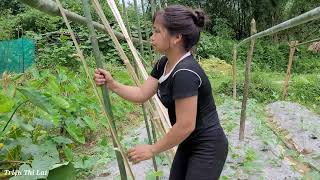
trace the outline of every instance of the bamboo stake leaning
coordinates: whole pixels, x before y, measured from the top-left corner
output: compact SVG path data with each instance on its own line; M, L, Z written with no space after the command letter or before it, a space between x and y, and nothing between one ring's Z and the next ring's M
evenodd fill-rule
M248 52L246 64L245 75L244 89L243 96L242 104L240 121L239 140L241 140L241 142L244 138L245 122L246 118L246 109L248 96L250 83L251 61L252 62L253 53L255 42L255 38L253 38L252 40L251 38L251 43ZM256 23L254 19L251 22L251 35L253 35L257 32L256 27Z
M82 0L84 13L87 21L87 26L88 26L91 44L93 51L95 59L95 62L98 68L103 68L101 52L100 52L98 43L96 35L94 28L90 10L90 6L88 0ZM105 107L110 117L109 121L110 121L114 132L117 137L117 132L111 107L110 99L109 94L107 88L102 86L101 89ZM116 156L120 173L121 179L122 180L126 180L127 178L125 166L123 161L124 161L121 155L117 150L116 152ZM113 144L115 148L119 148L118 147L114 140L113 139Z
M98 15L101 19L104 25L116 46L116 48L120 56L127 68L129 72L132 76L134 81L138 86L141 85L137 75L135 74L134 69L130 63L130 62L124 52L119 42L114 34L110 25L103 12L100 4L97 0L93 0L94 7ZM161 120L157 118L158 119L154 121L159 133L163 136L169 129L166 129L163 124ZM148 100L145 104L147 108L152 116L152 117L159 117L155 113L153 107L149 101ZM175 151L173 150L169 150L168 153L169 159L172 160L175 153ZM158 115L162 113L157 109ZM151 127L153 127L153 124L151 124ZM152 129L152 132L154 132L154 129ZM156 118L152 118L155 119L156 119Z
M131 31L129 23L127 11L126 6L125 2L126 4L125 0L122 0L123 10L123 16L125 17L125 21L127 29L128 29L129 35L131 35ZM140 41L139 42L140 44Z
M233 82L233 99L236 100L237 91L236 87L237 83L237 68L236 64L237 58L237 50L235 46L233 49L233 64L232 68L233 72L232 70Z
M134 0L134 6L136 13L137 26L138 32L138 36L140 44L140 52L143 56L144 54L144 47L142 41L141 25L140 25L141 23L140 22L139 11L137 3L137 0Z
M144 4L144 0L141 0L141 6L143 15L144 25L144 29L146 36L147 41L151 42L150 41L150 40L147 30L147 22L146 18L147 14L145 11ZM152 52L151 45L150 43L146 45L148 48L149 56L151 56L151 50Z
M289 81L291 73L291 69L294 58L294 54L296 49L297 44L298 46L298 41L291 41L290 46L289 58L288 63L286 75L283 87L283 97L284 101L286 99L288 95L288 91Z
M58 0L56 0L57 4L62 16L65 23L71 35L71 37L76 48L77 54L79 57L82 63L86 74L88 79L93 87L94 93L99 103L101 110L107 121L107 123L111 133L111 135L118 147L116 150L120 152L122 157L125 161L125 164L129 172L133 179L135 179L130 166L128 162L128 158L127 158L119 141L115 133L109 120L110 120L110 116L107 112L104 107L104 104L98 92L98 90L95 84L91 75L90 74L88 66L85 60L82 52L80 49L79 44L78 44L73 31L70 25L60 1Z
M120 14L115 3L111 0L107 0L108 3L117 21L120 26L121 30L124 35L126 39L130 49L139 68L144 79L145 81L148 77L148 74L145 69L142 63L131 40L125 27ZM155 96L152 98L155 103L156 108L160 110L161 113L159 114L162 122L166 129L172 128L171 127L167 111L161 103L157 96Z

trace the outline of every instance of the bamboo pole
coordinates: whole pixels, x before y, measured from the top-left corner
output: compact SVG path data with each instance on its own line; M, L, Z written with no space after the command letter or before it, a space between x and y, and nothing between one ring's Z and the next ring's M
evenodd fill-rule
M89 31L90 38L91 44L93 48L93 53L95 58L95 62L98 68L103 68L101 52L100 52L98 43L92 20L90 9L90 6L88 0L82 0L83 4L83 9L85 16L87 20L87 24ZM106 87L101 85L101 89L104 103L106 110L110 116L109 122L110 120L112 127L112 128L115 133L116 137L117 136L117 132L116 128L112 111L112 108L110 100L109 93ZM119 152L120 151L115 151L119 169L121 178L121 180L127 180L127 176L125 167L124 162L124 160ZM114 139L113 140L113 144L115 148L118 148L118 146Z
M93 0L94 7L99 17L100 17L112 40L115 44L117 50L120 55L121 58L126 66L134 81L137 86L141 85L141 84L138 77L135 72L134 69L130 63L130 62L124 52L119 42L114 34L110 25L103 12L100 4L97 0ZM158 119L153 123L157 124L158 132L162 133L162 135L169 131L169 128L164 124L164 120ZM156 115L152 105L148 100L145 104L152 117L160 116L161 114L162 112L157 107L157 114ZM171 150L169 150L168 153L171 154L172 159L175 153L175 149ZM163 119L164 117L161 116Z
M18 0L29 6L43 12L48 14L52 16L61 16L59 9L57 5L54 1L44 0ZM66 16L68 19L79 24L87 26L86 25L86 19L82 16L79 15L73 12L64 9ZM95 29L96 29L101 32L105 33L108 31L104 28L105 27L97 22L93 22ZM117 37L118 38L123 40L125 39L123 35L123 34L120 33L115 31L114 32ZM132 41L136 44L140 43L138 42L140 41L136 38L133 38ZM147 44L151 44L147 41L143 41L143 43Z
M145 123L148 137L149 142L148 142L150 145L154 143L155 141L152 140L151 131L150 133L150 128L152 128L152 131L155 129L149 126L149 124L145 105L143 103L142 107L144 118ZM152 159L153 167L154 167L154 171L156 171L157 173L158 169L155 157L153 155Z
M62 6L59 0L56 0L56 2L60 11L64 21L71 35L72 39L77 51L77 55L78 55L84 67L84 69L88 79L93 87L94 93L99 103L101 110L103 114L106 118L108 126L110 130L112 138L117 145L119 147L114 149L118 151L119 151L121 155L124 160L125 164L133 179L135 179L130 166L128 162L128 160L124 152L119 140L118 140L115 132L113 129L110 121L111 117L106 110L105 105L101 97L98 92L98 90L90 74L88 66L85 60L82 52L76 39L73 31L70 25L66 15Z
M241 112L240 123L239 140L241 140L241 142L244 138L245 125L246 115L246 110L247 102L249 91L250 79L251 65L253 54L255 42L255 38L253 38L252 40L251 38L251 43L249 47L246 64L245 75L244 89L243 96ZM256 23L254 19L251 22L251 35L253 35L257 32L256 29Z
M318 7L305 13L289 20L275 26L256 34L249 37L240 42L236 47L237 48L244 44L245 43L249 42L252 39L256 39L273 34L283 30L291 28L305 23L320 18L320 7Z
M236 100L237 90L236 88L237 84L237 68L236 64L237 58L237 50L235 46L233 49L233 67L232 65L233 69L232 67L233 71L232 70L233 74L232 72L233 79L233 99Z
M288 95L288 89L291 72L291 69L294 58L294 54L297 46L298 45L298 41L291 41L290 46L289 58L288 63L287 70L284 83L283 90L283 98L285 101Z
M140 43L140 52L143 56L144 54L144 49L142 41L141 25L140 21L139 12L138 6L137 4L137 0L134 0L134 6L136 13L137 27L138 31L138 35Z
M129 21L126 7L125 2L126 4L125 0L122 0L123 8L123 12L124 10L123 14L125 18L125 23L128 30L129 35L131 35L131 32ZM129 37L133 38L131 36ZM139 42L140 44L140 39Z

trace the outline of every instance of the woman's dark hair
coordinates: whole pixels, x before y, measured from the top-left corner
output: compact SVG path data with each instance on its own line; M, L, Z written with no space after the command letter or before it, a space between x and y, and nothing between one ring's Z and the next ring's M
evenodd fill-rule
M184 46L185 50L189 51L194 45L196 45L199 40L200 36L200 31L207 21L206 16L205 16L203 11L199 9L195 10L193 10L181 5L172 5L174 6L169 6L164 9L165 10L160 10L155 13L153 17L153 22L154 24L156 17L162 17L161 21L164 26L168 31L170 35L174 35L181 34L182 36Z

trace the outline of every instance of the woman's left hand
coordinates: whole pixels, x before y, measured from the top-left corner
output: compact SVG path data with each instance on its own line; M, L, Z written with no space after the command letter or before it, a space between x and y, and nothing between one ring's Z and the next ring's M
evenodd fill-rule
M153 157L152 145L139 145L133 148L129 149L128 154L129 161L133 163L134 164L136 164L142 161L147 160Z

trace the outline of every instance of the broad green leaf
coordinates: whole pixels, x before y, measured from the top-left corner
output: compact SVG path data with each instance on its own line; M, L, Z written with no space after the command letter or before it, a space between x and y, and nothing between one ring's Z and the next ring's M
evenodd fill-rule
M36 106L37 106L43 110L50 114L51 106L51 105L48 98L42 94L42 93L37 90L29 88L17 88L18 91L22 93L25 97L27 97L30 102Z
M10 98L11 97L5 96L5 95L1 93L0 96L0 113L5 113L10 112L13 108L15 104L15 103L14 99Z
M64 99L60 97L56 96L57 97L51 97L51 100L60 108L64 109L68 109L70 106L70 104Z
M93 119L87 116L86 116L82 118L86 123L89 127L89 128L95 132L96 132L97 128L96 130L96 122L92 120Z
M70 163L67 161L63 163L56 164L50 167L50 171L51 170L58 168L62 166L68 165Z
M75 180L76 178L76 172L74 167L72 163L68 163L67 165L63 165L53 169L49 171L49 175L47 179L50 180Z
M54 127L54 125L50 120L42 119L35 118L34 120L33 118L32 125L35 126L39 125L41 126L45 129L50 129Z
M73 123L69 123L68 125L67 123L66 129L71 136L72 137L77 141L83 144L85 143L85 138L82 133L82 129L78 127L74 124Z
M60 161L59 153L57 149L56 144L54 143L50 140L47 141L43 144L39 145L41 151L43 155L47 155L51 157L53 162L55 163L59 163Z
M60 88L56 81L56 78L54 76L50 76L48 79L47 86L50 90L50 91L58 94L59 92L60 94Z
M63 144L70 144L74 142L68 138L61 136L56 136L58 137L53 137L52 140L60 145Z
M63 148L66 158L67 156L68 161L73 161L73 155L72 151L69 147L65 145Z

